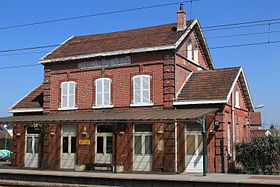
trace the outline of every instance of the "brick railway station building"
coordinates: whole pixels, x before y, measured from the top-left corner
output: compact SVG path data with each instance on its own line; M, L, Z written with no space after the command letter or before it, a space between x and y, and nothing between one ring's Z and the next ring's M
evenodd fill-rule
M177 14L177 22L169 24L118 32L85 36L72 37L41 59L40 63L44 66L44 82L29 93L9 109L13 116L0 119L0 124L10 123L14 124L13 151L12 165L21 168L33 168L42 167L52 169L76 169L85 167L89 169L102 170L112 167L116 172L202 172L203 168L209 172L227 172L230 164L234 163L233 143L241 142L250 137L250 116L254 108L244 71L241 67L215 69L205 38L198 20L186 20L186 13L181 6Z

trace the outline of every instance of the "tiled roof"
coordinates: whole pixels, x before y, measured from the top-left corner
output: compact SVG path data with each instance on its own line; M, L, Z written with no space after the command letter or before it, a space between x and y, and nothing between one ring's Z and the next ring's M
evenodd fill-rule
M176 31L177 23L172 23L174 24L169 24L157 26L143 28L131 30L110 33L81 36L74 37L70 39L64 43L59 47L49 54L40 60L42 61L52 59L83 55L91 54L108 52L126 50L144 48L154 47L161 46L174 45L185 32L186 31ZM192 20L186 22L188 26L194 21Z
M20 109L24 108L25 109L38 108L42 108L43 106L43 84L36 88L28 94L17 103L13 106L12 106L11 110Z
M251 115L251 124L256 125L261 125L262 124L261 119L261 112L252 112Z
M178 96L178 100L211 100L226 99L229 92L237 75L240 70L240 66L235 68L219 69L206 71L202 71L194 72L188 80L182 89L179 95Z

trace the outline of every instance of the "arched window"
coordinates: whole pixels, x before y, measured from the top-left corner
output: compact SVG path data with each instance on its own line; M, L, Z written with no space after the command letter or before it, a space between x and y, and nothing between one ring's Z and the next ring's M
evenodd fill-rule
M131 105L151 105L151 95L150 88L151 76L149 75L137 75L132 78L133 84L133 104Z
M192 42L190 39L187 44L187 58L192 60L193 59L193 55Z
M108 78L100 78L95 80L95 106L93 107L114 107L111 104L111 84L112 80Z
M240 108L240 100L239 93L238 89L235 93L235 107Z
M193 55L194 55L193 58L194 62L198 64L198 52L199 52L197 44L194 44Z
M75 98L76 86L76 82L72 81L68 81L66 82L62 82L61 85L61 109L75 109Z

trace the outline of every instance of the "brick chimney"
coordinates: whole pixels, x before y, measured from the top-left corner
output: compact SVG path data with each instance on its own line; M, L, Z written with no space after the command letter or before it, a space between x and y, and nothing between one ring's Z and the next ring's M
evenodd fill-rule
M183 4L180 4L180 9L181 10L177 11L177 31L182 31L186 29L187 28L186 23L186 12L184 11Z

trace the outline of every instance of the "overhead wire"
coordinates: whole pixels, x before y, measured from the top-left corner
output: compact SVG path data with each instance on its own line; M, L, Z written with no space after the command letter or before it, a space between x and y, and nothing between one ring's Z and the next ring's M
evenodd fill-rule
M4 53L18 51L24 51L37 49L46 48L56 47L60 45L58 44L50 44L52 45L36 46L28 47L12 49L2 50L0 50L0 53ZM206 31L223 30L228 29L239 28L255 26L276 24L279 24L280 22L276 22L274 23L270 23L255 25L242 26L236 27L224 28L220 28L208 30L203 30ZM113 38L114 39L123 38L126 36L121 36ZM156 32L153 34L161 34L166 32ZM271 33L274 32L280 32L278 31L270 31ZM245 35L246 35L246 33L244 34L240 34L240 36ZM254 33L252 33L252 35L257 35ZM93 41L95 40L91 40L91 42ZM248 35L250 35L249 32ZM217 36L216 38L218 38ZM98 40L100 40L99 38ZM106 40L105 38L104 40ZM222 36L221 37L222 39Z
M240 44L228 45L222 46L210 47L207 49L220 49L225 48L242 47L249 46L260 45L271 44L280 43L280 39L279 41L269 41L252 43ZM6 69L17 68L22 68L24 67L37 66L42 64L26 64L26 65L10 66L4 67L0 67L0 70Z
M69 17L57 19L41 21L37 22L21 24L9 26L4 27L0 27L0 30L3 30L17 28L30 26L44 24L52 23L57 22L73 20L86 18L100 16L113 14L120 13L135 11L139 10L155 8L161 7L174 5L177 4L182 4L190 2L195 2L200 0L190 0L192 1L187 0L185 1L181 1L169 3L161 4L154 5L141 7L126 9L112 11L108 11L94 14L83 15L79 16Z

